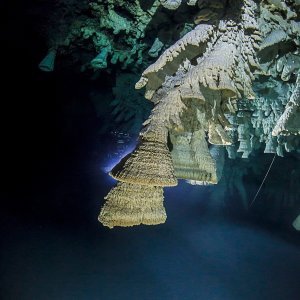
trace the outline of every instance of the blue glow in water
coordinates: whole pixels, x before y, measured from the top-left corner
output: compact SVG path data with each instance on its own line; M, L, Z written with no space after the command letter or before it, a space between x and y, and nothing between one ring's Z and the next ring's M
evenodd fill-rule
M106 173L109 173L125 156L129 154L135 149L136 145L136 139L130 135L129 134L116 131L112 132L112 140L111 149L115 149L110 153L106 156L103 166L101 166L102 171Z

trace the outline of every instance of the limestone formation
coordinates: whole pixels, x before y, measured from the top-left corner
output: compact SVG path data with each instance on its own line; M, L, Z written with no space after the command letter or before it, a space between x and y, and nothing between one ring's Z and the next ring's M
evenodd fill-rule
M206 142L205 137L205 133L202 129L193 133L175 134L171 134L171 140L173 147L171 154L176 176L177 178L182 179L191 180L201 182L208 184L216 184L218 181L217 171L217 167L216 162L211 155Z
M110 228L117 226L125 227L143 224L148 225L156 225L165 222L167 216L163 204L163 189L159 187L140 185L129 183L120 182L115 188L113 188L105 198L106 202L103 207L99 216L99 221L104 225Z
M155 112L149 119L140 135L140 142L134 152L124 158L111 170L110 175L121 182L106 196L107 201L100 211L99 221L111 228L115 226L130 226L142 224L153 225L163 223L166 219L165 211L163 205L163 195L161 187L178 185L176 179L171 157L167 144L167 137L168 131L160 119L154 118Z
M161 142L142 139L136 150L127 159L127 157L110 172L111 177L123 182L134 183L142 185L157 186L172 186L177 185L177 181L174 175L174 172L170 154L166 144Z
M233 10L217 23L205 24L201 23L172 46L164 51L158 59L145 70L136 85L137 90L145 87L145 97L152 101L155 105L141 133L141 141L136 150L111 172L112 176L126 183L160 187L173 185L177 178L186 180L192 184L217 184L222 175L222 171L217 172L217 161L209 150L207 143L226 146L230 158L235 158L237 153L241 153L241 158L247 158L264 144L264 153L271 153L283 156L285 152L296 148L293 140L273 136L282 133L298 133L299 84L287 83L278 86L286 89L288 93L282 94L274 101L277 92L276 88L272 90L271 86L275 87L279 76L283 82L291 80L298 71L297 58L297 50L289 53L287 47L280 61L276 56L286 43L295 43L296 38L290 21L293 17L293 11L286 5L278 7L272 3L269 11L268 4L261 7L261 16L256 18L257 9L255 1L245 0L238 9L237 3L229 2ZM248 201L242 181L243 173L232 173L232 181L238 183L244 207L248 208ZM257 76L269 76L273 77L267 90L270 95L265 95L266 85L262 83L255 93L252 86ZM289 17L280 25L281 16L273 15L272 9L279 9L286 12ZM180 1L169 1L167 9L179 9ZM168 133L170 137L170 142L172 161L168 155L167 140ZM271 49L277 49L276 55L268 57L264 55ZM203 16L209 16L211 11L201 6ZM272 20L270 27L261 24L267 20ZM256 55L258 50L262 64L260 65ZM276 70L273 74L272 65L275 59ZM287 98L291 90L294 90L289 102ZM154 169L161 160L161 169ZM237 185L235 184L228 190L233 192ZM198 21L210 21L204 17ZM219 10L223 6L216 6Z
M220 184L229 193L239 192L244 207L248 206L246 192L242 185L247 172L234 171L230 174L221 171L224 164L224 153L220 149L225 149L232 164L234 159L241 160L246 164L259 152L283 157L287 153L300 152L299 132L300 128L299 70L300 66L300 2L296 0L266 0L262 1L246 0L157 0L153 1L123 0L98 0L88 1L60 0L53 3L53 13L46 18L49 30L43 33L51 50L39 66L42 70L53 71L56 53L61 63L68 59L80 67L81 71L110 74L117 74L116 86L114 90L115 98L111 103L110 113L117 123L125 127L128 123L135 133L145 119L136 149L111 170L111 175L120 182L108 195L98 219L106 226L129 226L141 224L155 224L164 222L165 214L162 204L162 187L176 185L179 178L194 184ZM148 106L132 93L130 87L137 74L142 74L135 84L136 89L144 89L145 98L151 101ZM126 68L127 75L119 75ZM149 106L153 107L148 119ZM103 106L100 100L97 107ZM145 197L146 190L150 198Z
M161 4L166 8L172 10L174 10L178 8L181 4L182 0L160 0Z
M276 136L282 134L292 134L299 135L300 133L300 73L297 78L297 80L295 88L291 97L285 108L284 112L277 122L277 123L272 132L272 135Z

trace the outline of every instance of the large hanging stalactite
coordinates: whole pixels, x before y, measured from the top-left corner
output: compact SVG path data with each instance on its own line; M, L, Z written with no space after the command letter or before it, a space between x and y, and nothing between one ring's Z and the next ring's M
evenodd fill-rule
M227 145L231 143L230 139L225 130L229 129L229 123L224 114L224 108L232 97L240 98L242 94L253 99L251 84L253 77L252 72L257 66L255 59L255 51L256 43L259 38L257 25L255 21L255 1L245 0L238 4L231 2L235 13L230 13L225 20L220 22L218 27L200 26L193 32L188 34L172 47L164 52L157 62L150 66L136 85L137 89L147 85L146 97L153 100L155 106L141 133L141 141L136 150L113 169L111 173L116 179L129 184L135 184L155 187L160 186L171 186L177 184L167 147L167 131L190 132L194 138L191 144L195 169L183 162L177 148L180 144L180 139L170 136L174 144L173 158L175 166L175 174L180 177L200 182L217 183L216 166L208 150L205 139L205 131L208 132L209 141L216 144ZM111 227L115 225L124 226L133 225L143 222L135 217L132 223L124 222L125 215L115 214L116 220L107 222L104 216L113 215L110 211L124 211L126 216L132 214L124 209L119 209L109 203L117 203L114 199L122 198L123 204L127 198L126 188L121 185L111 191L107 198L108 204L103 207L100 216L100 220ZM199 50L191 53L188 45L195 45L194 49ZM203 167L202 175L194 170ZM208 158L203 158L204 152L200 148L205 150ZM195 65L191 64L189 59L195 59Z
M56 66L72 65L94 78L117 71L116 98L112 103L111 113L122 131L132 127L131 134L137 134L143 119L147 117L150 107L155 106L140 135L139 143L133 154L125 159L110 173L121 182L108 197L99 219L110 226L136 225L142 223L157 223L155 217L150 221L139 219L137 211L141 212L143 206L133 201L133 216L131 222L128 195L130 187L135 191L130 199L144 199L140 189L149 189L149 207L158 203L156 189L162 190L163 185L176 185L176 178L182 178L191 183L218 183L220 176L215 174L219 170L217 161L212 152L212 144L219 148L225 145L230 159L239 158L250 159L260 151L284 157L287 152L300 151L299 128L299 80L300 56L300 24L299 20L300 4L298 0L266 0L262 1L244 0L158 0L152 1L126 0L99 0L87 1L61 0L54 2L45 0L41 6L45 14L44 23L39 30L45 38L50 53L40 65L41 70L54 71L54 62L57 54ZM145 98L152 101L147 109L139 110L140 99L128 90L135 76L139 76L144 68L141 78L136 84L136 88L145 88ZM226 184L232 187L232 177L236 178L237 184L242 182L238 173L227 178ZM103 102L100 96L95 95L94 101L102 111ZM123 84L120 75L125 68L129 74ZM123 217L118 212L117 203L126 212ZM163 213L157 220L164 220ZM153 56L158 58L153 64ZM163 131L163 139L158 135ZM241 198L246 198L242 190ZM116 196L124 194L124 198Z
M211 154L208 148L207 143L205 138L205 134L204 130L199 130L192 133L185 132L184 134L171 134L171 140L173 148L171 153L175 171L176 178L201 182L204 184L215 184L218 182L217 173L217 168L216 163Z
M105 226L112 228L116 226L120 226L125 227L143 224L148 225L157 225L165 222L166 218L166 213L163 204L163 191L162 187L140 185L131 183L119 182L115 188L113 188L105 198L106 202L103 207L98 218L101 223Z
M223 145L230 145L231 141L226 132L230 126L224 114L227 110L231 110L231 99L243 96L253 99L254 95L250 84L254 78L253 72L258 66L255 56L255 52L258 47L259 35L258 27L255 21L255 2L245 0L240 8L236 3L230 3L234 9L235 14L230 13L225 19L220 21L217 27L206 25L199 25L169 49L167 49L155 63L148 67L137 84L136 88L146 87L145 97L154 101L158 101L155 94L164 80L171 82L170 75L175 82L169 92L182 100L194 99L199 101L199 110L204 111L206 116L203 126L209 133L209 141L214 144ZM184 75L180 74L180 80L176 69L184 62L189 65ZM189 63L189 59L194 62ZM190 49L199 49L193 51Z
M150 225L155 225L166 222L166 214L163 205L163 191L162 187L177 185L177 179L174 174L174 170L170 153L167 146L167 130L162 123L153 118L145 127L140 137L140 143L134 151L113 168L110 174L120 182L116 187L112 189L106 197L107 201L101 210L99 220L102 224L111 228L115 226L132 226L141 224Z

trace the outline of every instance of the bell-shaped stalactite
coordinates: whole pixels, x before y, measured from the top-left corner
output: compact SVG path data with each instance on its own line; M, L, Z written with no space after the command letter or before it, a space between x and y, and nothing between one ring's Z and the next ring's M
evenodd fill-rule
M101 211L98 220L105 226L111 228L118 226L126 227L143 224L148 225L155 225L164 223L167 217L163 203L163 189L160 187L140 185L136 184L120 182L108 194L105 198L106 201Z
M95 69L105 69L107 66L107 59L109 52L110 54L110 49L109 47L105 47L103 48L102 48L98 55L91 61L91 66Z
M173 186L177 185L177 180L175 176L170 153L166 141L166 130L162 128L156 132L149 132L142 137L139 144L133 153L123 159L119 164L114 167L110 173L111 176L119 181L144 185L157 186ZM165 130L161 135L158 131Z
M208 142L217 145L228 146L232 144L232 140L228 132L231 124L227 120L226 113L235 113L235 109L232 105L232 101L242 97L253 99L254 95L251 85L254 78L253 72L257 69L255 51L259 37L258 27L255 19L256 3L252 0L240 0L237 6L236 1L229 1L231 9L228 9L228 15L216 25L201 24L170 47L151 65L144 71L141 78L136 84L137 89L145 87L145 97L152 101L155 105L140 134L140 140L134 152L126 156L109 174L120 182L106 197L106 202L101 211L99 219L105 226L131 226L141 224L158 224L164 222L166 217L163 207L162 186L177 186L177 177L203 184L215 184L219 181L221 174L217 170L218 151L213 151L215 158L210 151L206 139L206 131L208 135ZM181 1L161 1L161 3L174 4L174 8L178 7ZM170 155L167 138L169 133L171 141L170 146L172 152ZM191 5L196 1L189 1Z
M132 154L113 169L110 173L112 177L120 181L140 184L144 185L163 186L176 186L177 181L174 175L171 157L168 149L166 145L161 143L150 141L142 141L137 148Z
M173 147L171 154L175 170L175 174L177 178L196 181L201 182L204 184L215 184L218 182L217 175L216 164L209 151L205 137L205 133L204 130L199 130L192 133L186 132L182 134L171 134L171 140Z
M56 55L57 53L57 49L55 48L50 48L47 54L39 64L38 66L41 71L48 72L52 72L54 71Z
M173 186L177 185L177 179L175 175L170 152L167 146L167 138L168 130L160 123L156 123L157 127L153 125L154 120L149 122L141 133L140 142L135 150L112 169L110 175L120 182L113 188L106 197L106 202L102 208L98 220L105 226L112 228L115 226L120 226L125 227L143 224L148 225L154 225L164 223L166 219L166 213L163 204L163 186Z

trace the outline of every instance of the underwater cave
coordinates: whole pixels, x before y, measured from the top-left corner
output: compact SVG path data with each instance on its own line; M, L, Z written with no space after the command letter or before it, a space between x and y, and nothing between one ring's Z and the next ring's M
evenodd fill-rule
M1 280L0 299L71 300L75 299L182 300L298 300L300 296L300 0L35 0L21 1L1 1L0 7L3 17L1 29L2 85L3 178L1 218Z

